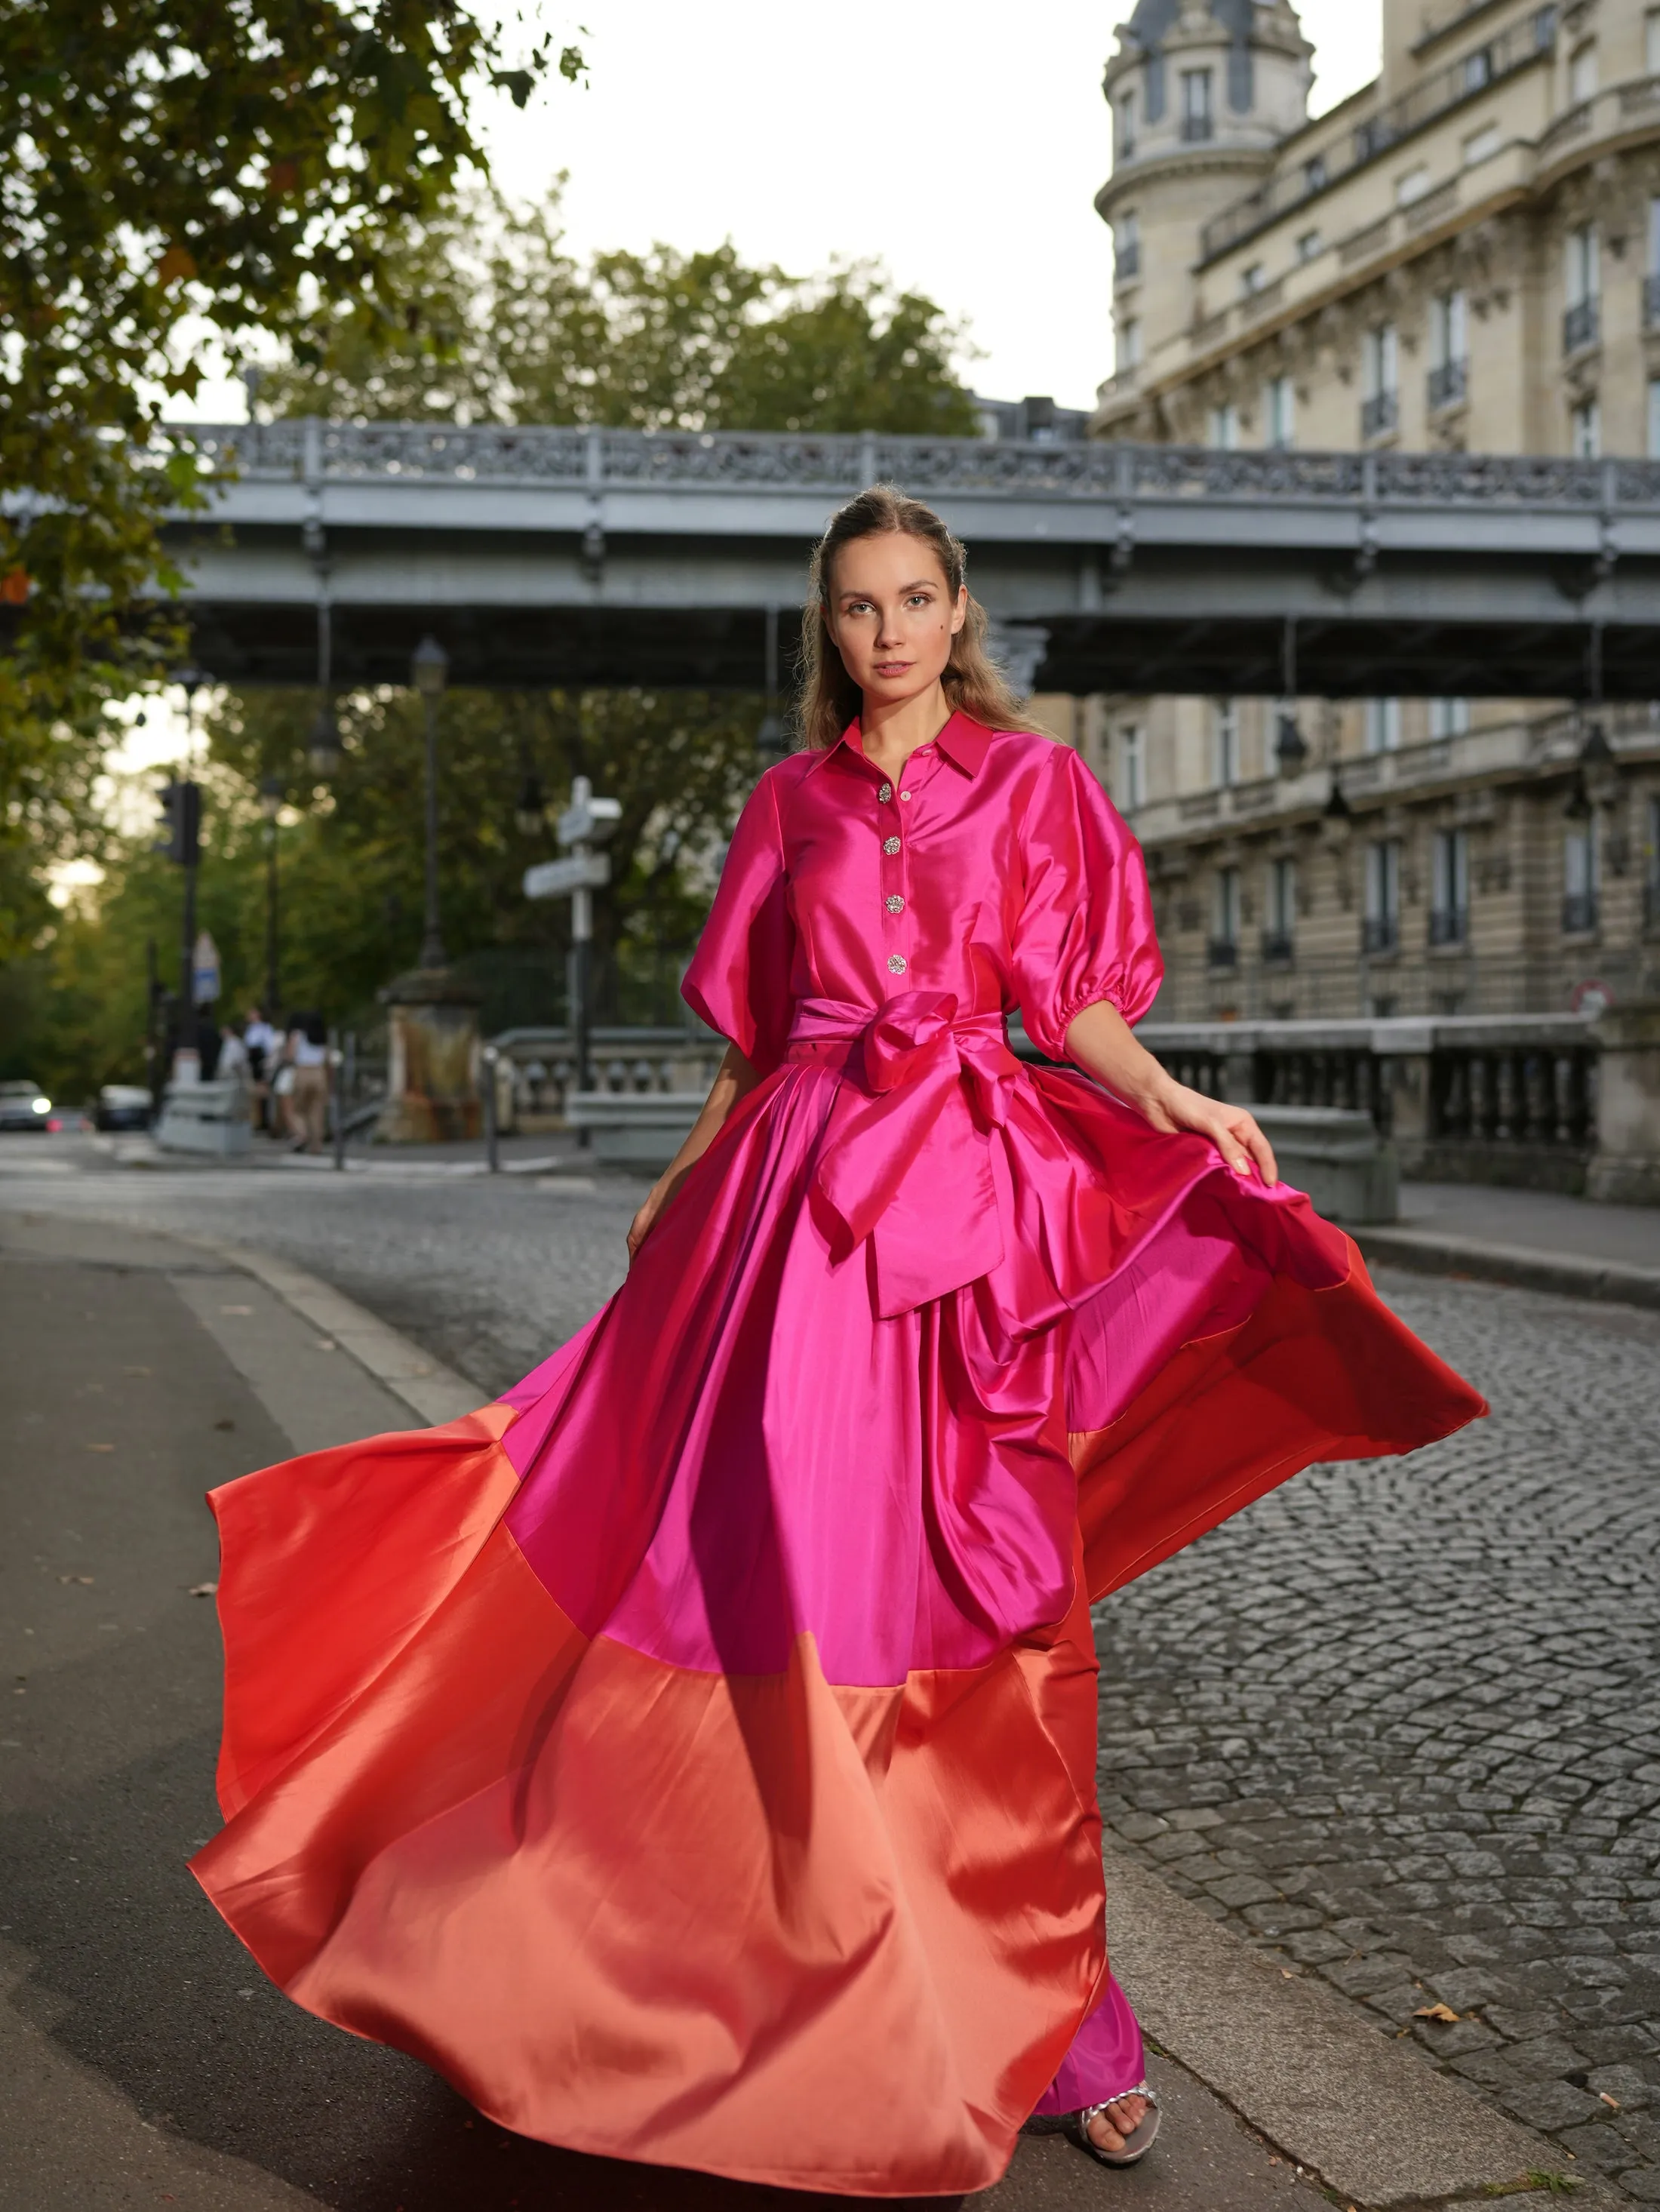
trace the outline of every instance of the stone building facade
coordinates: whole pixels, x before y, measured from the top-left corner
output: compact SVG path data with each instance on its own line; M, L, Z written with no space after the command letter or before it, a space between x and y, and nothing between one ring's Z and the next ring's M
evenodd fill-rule
M1382 447L1660 457L1660 8L1638 0L1385 0L1380 78L1314 122L1306 119L1312 53L1289 0L1141 0L1105 73L1115 158L1096 206L1114 233L1118 373L1100 388L1092 435L1222 447ZM1586 700L1547 708L1504 700L1502 668L1475 672L1469 698L1319 701L1110 698L1078 711L1076 733L1148 850L1169 967L1163 1018L1518 1012L1660 993L1660 708L1598 708L1590 652Z

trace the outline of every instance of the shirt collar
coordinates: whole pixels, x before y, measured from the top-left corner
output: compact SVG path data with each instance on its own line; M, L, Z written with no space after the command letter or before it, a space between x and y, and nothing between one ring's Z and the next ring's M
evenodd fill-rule
M990 730L960 711L954 713L935 742L953 764L971 778L977 775L991 744L992 733ZM809 774L845 749L860 767L869 772L870 764L863 750L861 725L856 717L833 744L818 752L809 768Z

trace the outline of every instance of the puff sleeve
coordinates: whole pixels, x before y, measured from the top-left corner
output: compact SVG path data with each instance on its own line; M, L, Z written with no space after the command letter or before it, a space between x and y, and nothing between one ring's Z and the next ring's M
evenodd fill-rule
M790 1024L795 931L789 908L775 769L764 775L743 808L732 838L712 907L681 988L687 1002L712 1029L728 1038L763 1075L782 1060Z
M1064 1060L1066 1030L1077 1014L1092 1004L1108 1001L1132 1023L1145 1014L1155 997L1164 974L1154 932L1150 894L1142 850L1087 766L1070 748L1056 744L1054 760L1035 793L1022 827L1025 896L1014 930L1014 981L1027 1035L1047 1058Z

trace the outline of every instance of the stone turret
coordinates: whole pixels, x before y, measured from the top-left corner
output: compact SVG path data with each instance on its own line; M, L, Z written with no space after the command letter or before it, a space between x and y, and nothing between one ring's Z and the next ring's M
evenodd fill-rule
M1114 233L1118 378L1131 383L1142 356L1182 327L1191 309L1190 277L1203 224L1251 189L1272 165L1277 145L1306 120L1312 51L1290 0L1139 0L1105 73L1104 89L1113 118L1114 169L1094 204Z

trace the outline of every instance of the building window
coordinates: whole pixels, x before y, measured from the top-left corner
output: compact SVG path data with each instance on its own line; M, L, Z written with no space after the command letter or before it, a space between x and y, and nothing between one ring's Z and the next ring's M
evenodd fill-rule
M1428 403L1432 411L1439 411L1463 404L1469 397L1468 355L1468 296L1462 289L1436 295L1431 305L1431 364L1428 374Z
M1397 698L1373 698L1366 701L1365 709L1365 742L1367 753L1375 755L1393 752L1400 748L1402 731L1401 701Z
M1240 912L1239 871L1236 866L1218 870L1215 881L1213 933L1209 951L1212 966L1232 968L1238 965Z
M1313 155L1306 161L1303 167L1303 184L1306 193L1312 194L1324 190L1330 181L1326 155L1323 153Z
M1596 343L1600 333L1600 248L1596 226L1588 223L1572 231L1566 240L1564 349L1571 353Z
M1646 12L1645 26L1645 67L1650 74L1660 74L1660 8L1651 8Z
M1292 379L1287 375L1281 375L1270 380L1264 390L1265 444L1270 448L1288 449L1293 445L1295 435L1295 398Z
M1467 734L1470 726L1469 700L1463 697L1431 698L1429 704L1429 732L1432 740L1444 740Z
M1367 848L1366 860L1366 897L1363 948L1367 954L1386 954L1399 949L1399 927L1401 841L1393 838L1372 842Z
M1138 810L1146 801L1146 769L1145 732L1140 725L1128 725L1122 729L1119 736L1120 781L1124 811L1128 813Z
M1361 427L1363 439L1372 439L1397 428L1399 418L1398 392L1398 336L1393 323L1374 327L1366 333L1364 343L1364 392Z
M1243 293L1248 297L1259 293L1263 288L1266 280L1264 264L1259 261L1251 264L1242 271L1241 283Z
M1600 402L1593 397L1577 404L1572 410L1571 421L1571 445L1573 458L1589 460L1600 459L1602 453L1602 426Z
M1119 372L1132 372L1140 368L1142 359L1142 325L1138 318L1124 319L1120 326L1119 339Z
M1215 781L1219 787L1229 787L1239 781L1239 713L1237 701L1228 697L1215 702L1214 738Z
M1396 202L1398 206L1406 207L1426 197L1431 189L1431 171L1427 164L1418 164L1401 176L1396 181Z
M1265 962L1287 962L1293 957L1296 914L1296 867L1294 860L1287 857L1273 860L1267 872L1267 919L1263 933L1263 956Z
M1300 234L1296 240L1296 251L1299 262L1306 264L1317 258L1323 249L1324 242L1322 232L1318 228L1312 228Z
M1467 167L1477 166L1495 155L1501 149L1502 134L1498 124L1488 124L1468 137L1463 141L1463 165Z
M1469 933L1469 834L1462 829L1437 833L1433 844L1431 923L1431 944L1437 945L1462 945L1467 942Z
M1598 52L1596 42L1591 40L1573 51L1569 64L1569 99L1576 106L1593 99L1598 88Z
M1121 162L1133 159L1136 149L1137 125L1137 99L1134 90L1121 94L1116 107L1116 161Z
M1600 860L1594 815L1582 824L1572 824L1564 837L1564 890L1561 924L1566 933L1584 933L1596 929L1599 918Z
M1209 68L1183 71L1181 77L1182 96L1182 137L1189 143L1209 141L1214 136L1214 73Z
M1233 451L1239 448L1240 430L1239 410L1234 404L1226 403L1211 408L1208 420L1208 443L1214 450Z
M1126 211L1118 218L1114 231L1115 276L1117 283L1124 283L1140 276L1141 270L1141 238L1138 212Z
M1493 81L1493 56L1491 49L1484 47L1477 50L1465 57L1462 68L1463 88L1466 94L1474 94L1484 88Z

